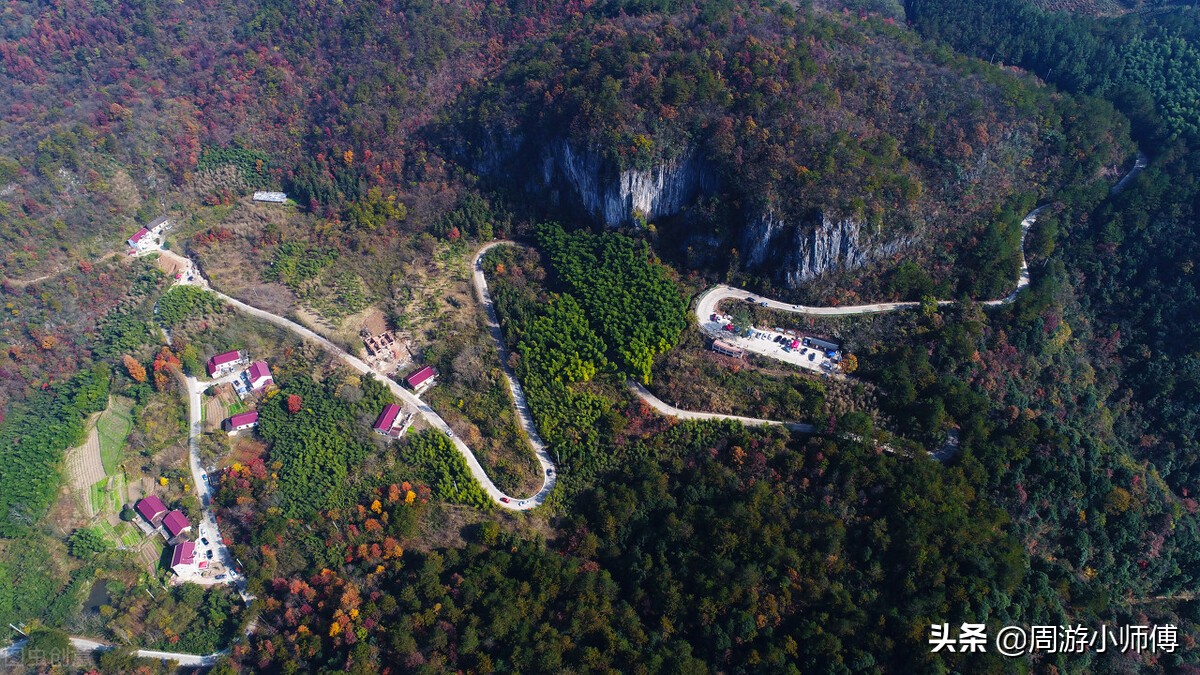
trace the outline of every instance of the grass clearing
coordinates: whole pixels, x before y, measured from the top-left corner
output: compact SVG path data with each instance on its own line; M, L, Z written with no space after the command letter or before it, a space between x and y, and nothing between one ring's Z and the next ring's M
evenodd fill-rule
M125 441L132 428L132 420L131 413L134 403L131 399L120 396L114 396L110 401L108 409L102 413L97 423L97 429L99 437L101 460L105 473L110 476L116 474L123 459L123 452Z

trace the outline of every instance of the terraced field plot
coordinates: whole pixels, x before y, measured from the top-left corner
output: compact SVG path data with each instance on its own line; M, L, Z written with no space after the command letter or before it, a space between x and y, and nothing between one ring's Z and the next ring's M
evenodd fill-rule
M101 460L100 444L97 430L94 426L89 429L84 443L67 451L65 458L66 474L70 484L76 494L81 495L90 490L91 486L106 479ZM89 515L93 515L95 511L89 511Z
M101 520L96 523L96 527L103 531L110 541L119 547L134 548L140 545L142 538L142 534L138 531L136 527L124 522L114 525L104 520Z
M126 483L124 473L108 477L92 485L89 489L89 500L94 513L100 514L109 513L119 513L125 501Z
M102 413L97 423L97 429L99 437L99 450L105 474L111 476L117 472L123 457L123 450L125 441L132 428L132 421L131 412L134 402L130 399L120 396L116 396L111 399L108 409Z

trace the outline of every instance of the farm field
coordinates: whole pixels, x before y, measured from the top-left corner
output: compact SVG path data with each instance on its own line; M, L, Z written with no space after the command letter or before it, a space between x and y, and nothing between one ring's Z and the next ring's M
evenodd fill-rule
M119 513L125 501L125 489L126 483L124 474L120 473L106 478L92 485L89 490L89 500L94 513L102 514L106 512Z
M125 441L132 428L131 411L134 403L131 399L121 396L115 396L110 399L110 404L107 410L102 413L97 423L101 460L105 474L110 476L117 472L123 457L123 452Z

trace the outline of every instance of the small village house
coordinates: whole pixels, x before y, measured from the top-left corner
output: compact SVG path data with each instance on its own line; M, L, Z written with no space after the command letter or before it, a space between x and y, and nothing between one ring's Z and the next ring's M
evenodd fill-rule
M258 411L248 411L242 413L236 414L224 420L222 424L224 431L231 435L235 434L243 430L255 427L258 421Z
M429 387L436 383L437 371L431 366L425 366L406 377L404 382L414 391L419 391Z
M192 573L196 568L195 542L186 541L175 545L172 550L170 568L177 575L182 576Z
M162 523L167 532L172 539L192 529L192 525L185 515L180 510L173 510L164 516Z
M143 227L133 234L127 241L127 245L135 251L147 250L153 243L153 238L148 230Z
M396 424L401 412L400 406L393 403L385 406L377 418L373 426L375 432L385 436L394 436L393 430Z
M725 355L737 358L744 358L745 352L743 349L723 340L715 340L712 345L712 351Z
M146 226L141 228L127 240L128 246L135 251L142 251L154 248L157 244L158 239L164 231L170 227L170 222L168 217L163 216L156 219Z
M234 350L215 355L209 359L207 366L207 370L210 377L218 377L233 371L239 365L243 362L244 358L238 350Z
M165 505L159 497L155 495L151 495L140 500L136 503L135 510L147 521L152 525L156 527L161 524L168 511Z
M274 383L268 364L264 361L258 361L251 364L249 368L246 372L246 377L248 385L251 391L257 392Z

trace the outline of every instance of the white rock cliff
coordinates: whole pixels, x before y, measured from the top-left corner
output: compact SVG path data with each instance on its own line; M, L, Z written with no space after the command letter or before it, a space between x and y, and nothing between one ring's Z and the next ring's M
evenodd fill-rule
M811 221L787 221L769 209L760 215L746 214L746 224L741 233L743 264L747 270L775 278L789 287L794 287L818 277L834 272L854 270L903 250L914 243L907 237L875 242L866 234L862 222L849 218L833 218L823 212Z
M611 227L634 224L638 217L649 220L676 215L701 195L715 191L718 187L716 175L707 164L691 153L662 163L647 170L627 169L619 172L608 166L598 152L589 149L581 151L564 141L554 141L542 152L542 185L549 188L566 187L577 198L590 216Z
M521 179L531 191L547 194L553 203L582 208L589 217L612 228L675 216L703 196L719 193L722 184L715 169L694 151L646 170L634 169L618 170L594 148L581 149L560 138L535 151L541 170L528 173ZM826 274L853 270L912 246L912 236L877 241L864 231L863 224L851 218L835 218L821 212L806 218L785 217L768 208L756 210L748 208L744 214L745 222L732 245L740 248L744 269L794 287ZM502 166L511 166L525 140L518 137L490 143L491 150L477 168L483 173L498 173Z

